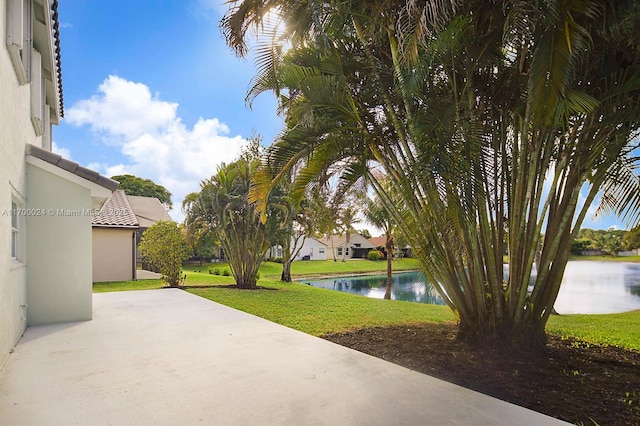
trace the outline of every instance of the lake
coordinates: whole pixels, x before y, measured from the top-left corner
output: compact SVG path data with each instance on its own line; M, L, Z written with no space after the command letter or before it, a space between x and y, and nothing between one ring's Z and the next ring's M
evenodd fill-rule
M569 261L555 307L557 312L563 314L599 314L623 312L640 309L640 264L627 262ZM443 305L444 301L427 281L421 272L395 273L392 289L392 299L422 303ZM386 274L345 277L315 280L306 280L302 282L318 287L357 294L375 298L383 298L386 284Z

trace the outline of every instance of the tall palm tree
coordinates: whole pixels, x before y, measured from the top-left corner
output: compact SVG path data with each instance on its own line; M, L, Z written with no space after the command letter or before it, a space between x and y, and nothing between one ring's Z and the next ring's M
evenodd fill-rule
M204 207L205 215L210 221L211 229L220 243L229 262L230 269L238 287L245 288L251 288L256 287L257 276L260 265L269 247L271 233L275 228L274 220L267 220L263 223L254 203L250 202L248 196L253 174L259 162L243 156L235 162L228 165L222 164L218 169L217 173L208 180L203 181L200 193L201 203Z
M263 8L277 8L288 19L285 37L292 45L286 53L268 60L274 72L256 79L251 96L271 89L279 94L280 108L286 114L287 128L267 153L276 170L303 165L297 183L302 188L333 164L341 164L345 183L363 176L394 215L438 292L459 317L459 339L536 348L545 344L544 329L557 296L572 242L590 206L603 185L615 178L621 159L628 157L640 125L640 37L634 29L640 21L640 6L634 1L559 0L553 2L464 0L319 2L236 1L222 24L229 44L241 52L247 27L260 24ZM403 202L404 215L396 209L388 191L374 179L374 168L382 166ZM509 278L504 281L502 258L509 251ZM540 253L532 291L529 286L538 246Z
M386 265L386 271L387 275L384 299L391 299L393 262L396 250L396 244L395 239L397 226L393 213L388 210L384 202L375 196L371 199L368 195L362 196L362 212L365 220L383 231L385 239ZM382 184L389 190L388 185ZM391 191L388 192L393 195Z
M341 209L339 218L341 233L345 235L345 241L343 247L343 253L342 262L345 262L347 253L350 247L351 236L355 231L353 226L361 221L357 216L358 212L356 208L350 205Z

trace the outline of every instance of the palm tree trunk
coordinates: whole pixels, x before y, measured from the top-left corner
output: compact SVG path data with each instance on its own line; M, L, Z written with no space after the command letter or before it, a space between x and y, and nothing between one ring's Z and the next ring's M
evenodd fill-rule
M392 261L394 253L394 242L392 236L388 235L385 245L386 250L387 274L387 278L384 299L391 300L392 280Z

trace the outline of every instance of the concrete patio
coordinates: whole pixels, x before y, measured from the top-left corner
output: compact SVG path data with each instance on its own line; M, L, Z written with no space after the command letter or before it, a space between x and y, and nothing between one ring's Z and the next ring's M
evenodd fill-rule
M29 328L0 373L0 423L4 425L287 425L418 425L528 425L563 424L555 419L439 380L175 289L94 294L94 320Z

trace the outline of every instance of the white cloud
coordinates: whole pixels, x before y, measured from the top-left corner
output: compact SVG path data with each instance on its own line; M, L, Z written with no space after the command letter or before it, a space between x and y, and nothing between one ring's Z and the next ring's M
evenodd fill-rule
M58 146L54 140L52 143L52 152L53 152L60 155L65 158L71 160L71 154L69 149Z
M182 220L180 209L181 201L187 193L199 190L200 181L211 176L221 162L232 162L248 142L240 136L229 137L229 127L215 118L210 119L200 118L192 128L188 128L177 115L178 104L161 100L157 94L152 96L150 88L142 83L133 82L111 75L98 88L98 93L73 105L66 114L69 123L76 126L88 125L104 143L117 147L128 160L127 164L91 163L91 167L109 176L126 173L149 179L167 188L173 195L174 209L171 213L176 220Z

